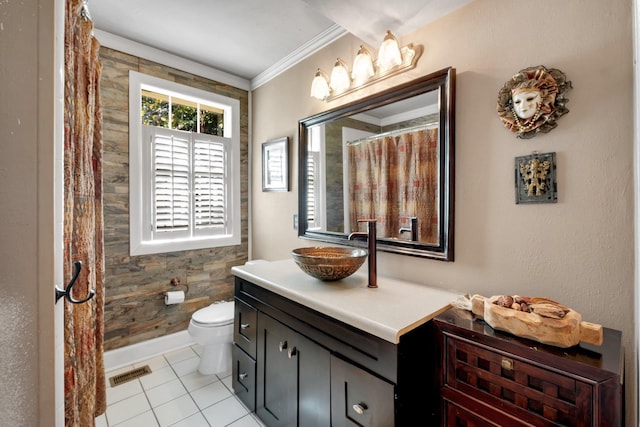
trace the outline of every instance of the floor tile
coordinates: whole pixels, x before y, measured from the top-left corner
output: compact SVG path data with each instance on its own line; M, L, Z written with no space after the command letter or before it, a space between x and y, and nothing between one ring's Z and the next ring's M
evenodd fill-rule
M190 347L186 347L164 354L164 356L170 364L174 364L181 361L192 358L197 356L197 353Z
M139 380L136 379L116 386L106 388L107 405L110 405L114 403L118 402L135 395L144 392Z
M186 394L187 394L187 390L179 380L175 378L175 380L165 383L145 391L152 408L154 408Z
M108 425L105 414L103 414L95 418L95 427L108 427Z
M202 410L212 405L233 396L230 392L221 382L218 381L191 392L191 396L201 410Z
M110 426L114 426L120 423L143 413L151 409L151 408L144 393L141 393L114 404L107 407L106 414L107 420Z
M200 361L200 358L196 356L173 364L171 365L175 373L180 377L190 373L196 372Z
M169 364L163 355L161 355L133 364L136 368L148 365L152 371L152 372L159 369L163 368L169 365Z
M203 347L199 344L194 344L190 347L198 354L199 357L201 355L203 351Z
M111 427L158 427L158 423L155 416L152 411L147 411L133 418L127 420L121 423L114 425L109 426Z
M205 417L199 412L177 423L172 425L171 427L210 427L209 423L205 420Z
M249 414L245 416L229 425L229 427L263 427L264 425L256 420L252 415Z
M159 422L162 427L169 426L187 418L199 412L198 408L189 395L185 395L166 403L154 409L154 411Z
M202 413L205 417L212 427L223 427L236 421L248 414L246 409L239 402L235 397L230 397L203 410Z
M150 374L144 376L139 379L144 389L148 390L157 386L173 380L178 379L174 372L170 366L166 366L155 371Z
M196 371L196 372L188 374L179 378L188 391L192 391L212 383L219 381L218 377L215 375L203 375Z
M226 375L228 376L221 377L219 376L220 379L223 384L231 391L233 391L232 380L232 376L230 375Z

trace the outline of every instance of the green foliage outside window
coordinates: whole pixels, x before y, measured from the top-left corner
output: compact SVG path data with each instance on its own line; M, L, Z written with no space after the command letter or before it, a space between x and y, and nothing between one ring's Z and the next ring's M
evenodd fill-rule
M142 120L142 124L160 127L201 133L212 135L223 135L223 112L215 108L193 102L181 100L172 101L169 96L152 92L144 89L141 98L142 109L141 114ZM198 130L198 106L200 109L200 122ZM168 119L171 111L171 121Z

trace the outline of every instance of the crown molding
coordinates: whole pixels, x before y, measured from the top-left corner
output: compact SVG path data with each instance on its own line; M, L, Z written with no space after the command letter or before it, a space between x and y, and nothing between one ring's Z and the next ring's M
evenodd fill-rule
M345 29L335 23L325 31L297 49L269 68L252 79L250 83L251 90L254 90L300 62L309 56L320 50L329 44L340 38L348 33Z
M250 90L250 80L212 68L208 66L192 61L153 47L127 39L105 31L94 29L94 35L103 46L142 58L167 66L171 67L203 77L244 90Z

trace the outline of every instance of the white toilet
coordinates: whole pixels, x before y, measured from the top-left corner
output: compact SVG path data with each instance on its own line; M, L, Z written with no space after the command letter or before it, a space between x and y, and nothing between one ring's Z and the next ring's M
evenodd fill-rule
M219 302L198 310L193 313L188 329L189 333L196 343L200 344L203 348L198 369L201 374L206 375L231 371L231 358L233 333L234 311L234 301L228 302Z

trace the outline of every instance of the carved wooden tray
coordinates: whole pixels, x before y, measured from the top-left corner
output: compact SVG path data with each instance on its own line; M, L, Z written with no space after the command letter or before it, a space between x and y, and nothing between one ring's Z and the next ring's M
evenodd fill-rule
M533 313L529 313L499 306L493 303L498 296L487 298L475 294L472 298L472 312L483 318L485 322L495 329L507 332L514 335L534 340L542 343L564 348L571 347L583 342L601 346L603 339L603 329L601 325L583 321L581 314L571 309L560 319L549 318Z

